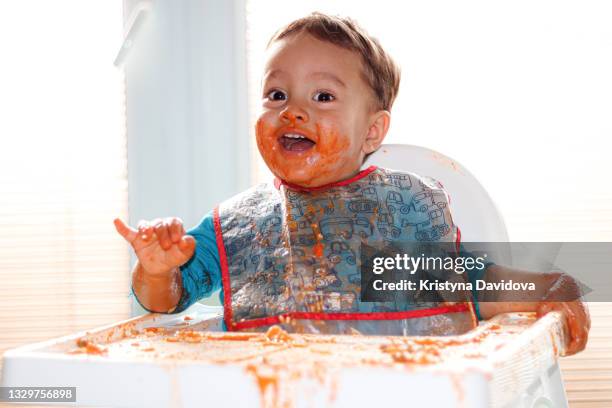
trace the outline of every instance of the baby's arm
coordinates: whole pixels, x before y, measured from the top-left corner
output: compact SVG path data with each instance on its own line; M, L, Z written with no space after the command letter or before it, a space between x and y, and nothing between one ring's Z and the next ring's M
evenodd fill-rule
M564 273L535 273L506 267L498 265L490 265L486 270L484 279L491 283L511 280L515 282L534 282L537 291L529 293L528 300L541 299L540 301L519 301L516 292L504 296L504 291L486 292L479 299L480 313L483 319L488 319L500 313L511 312L536 312L540 317L553 310L559 311L565 317L570 339L566 349L566 355L574 354L584 349L586 345L591 324L587 306L580 299L580 291L574 279ZM571 301L558 301L561 299L576 299Z
M140 222L137 230L125 224L117 218L114 223L117 230L133 247L138 258L132 274L132 286L136 296L145 309L150 311L163 313L172 312L180 301L183 286L179 267L188 261L193 255L195 248L195 239L185 233L182 223L179 218L169 218L165 219L158 219L151 222Z

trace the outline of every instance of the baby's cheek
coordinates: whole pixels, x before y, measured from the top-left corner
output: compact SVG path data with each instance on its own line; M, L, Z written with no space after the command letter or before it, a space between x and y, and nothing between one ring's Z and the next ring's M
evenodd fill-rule
M266 122L263 118L259 118L256 124L256 142L262 156L266 155L268 151L272 146L274 127Z
M325 143L321 144L319 152L320 153L322 170L342 169L347 166L351 166L355 161L355 152L351 145L351 140L346 136L341 135L334 131L330 131L328 135L323 135L323 139Z
M256 138L258 142L258 143L262 140L267 136L269 136L269 134L272 130L272 126L266 123L265 119L261 116L257 121L255 127Z
M292 181L297 178L301 178L306 177L304 165L298 161L292 161L283 156L280 151L281 147L278 144L275 136L277 127L262 117L257 120L256 127L256 140L259 152L266 164L273 174L282 179Z
M290 180L295 176L294 172L298 167L293 167L285 161L282 157L278 157L275 153L269 153L264 159L272 172L274 174L284 180Z

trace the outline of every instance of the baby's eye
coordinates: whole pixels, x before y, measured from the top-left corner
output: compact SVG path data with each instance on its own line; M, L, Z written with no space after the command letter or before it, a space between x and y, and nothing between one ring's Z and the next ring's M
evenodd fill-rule
M286 100L286 94L283 92L279 90L273 90L269 92L268 91L267 97L268 99L273 101Z
M332 94L331 94L328 92L319 92L314 95L314 99L319 102L330 102L336 99L335 98Z

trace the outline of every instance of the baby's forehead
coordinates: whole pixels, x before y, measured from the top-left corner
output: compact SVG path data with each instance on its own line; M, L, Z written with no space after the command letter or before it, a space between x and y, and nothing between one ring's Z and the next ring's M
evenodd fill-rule
M284 38L271 44L265 52L262 73L262 80L295 76L299 76L303 78L329 80L346 86L348 82L363 77L363 63L361 55L356 51L344 48L332 43L315 38L309 35L298 38Z
M306 75L306 79L318 80L316 79L327 80L332 82L341 87L347 87L349 86L339 75L335 74L333 70L323 68L319 70L314 70ZM280 78L289 77L291 73L291 70L287 71L282 69L277 68L273 68L268 71L263 75L268 79Z

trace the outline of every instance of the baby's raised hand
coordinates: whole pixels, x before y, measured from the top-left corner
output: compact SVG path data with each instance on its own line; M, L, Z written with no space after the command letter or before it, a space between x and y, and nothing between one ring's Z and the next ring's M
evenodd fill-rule
M137 230L117 219L113 220L117 231L126 241L132 245L142 267L149 275L156 276L168 274L174 269L184 264L192 257L195 247L195 240L192 236L186 235L181 219L174 217L156 219L152 221L140 221Z

